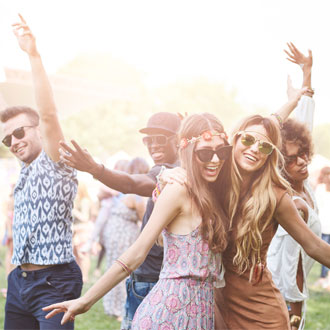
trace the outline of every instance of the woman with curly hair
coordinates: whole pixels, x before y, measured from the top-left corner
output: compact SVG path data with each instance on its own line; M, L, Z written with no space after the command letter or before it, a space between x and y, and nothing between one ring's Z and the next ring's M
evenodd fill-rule
M311 132L314 110L314 102L312 99L312 95L304 95L301 100L296 110L297 118L303 121L307 121L306 123L293 119L288 119L284 124L281 130L282 140L282 146L281 151L284 157L285 162L284 167L284 175L289 182L293 190L293 200L301 216L309 227L317 236L321 236L321 225L318 213L315 196L308 182L308 166L313 155L313 146ZM315 261L315 260L308 256L302 248L281 226L279 226L269 248L267 260L268 267L272 274L274 282L281 292L288 306L292 329L304 329L306 306L305 302L308 298L307 277ZM296 63L302 65L304 76L304 80L303 84L307 86L312 93L311 80L312 55L311 51L308 57L303 56L294 45L290 45L291 53L287 53Z
M49 306L43 310L51 311L46 318L51 317L59 313L64 312L62 323L74 319L75 315L85 312L99 299L127 276L134 269L142 263L148 252L161 233L163 234L164 248L163 268L160 274L159 280L138 308L133 320L132 329L214 329L214 306L213 285L219 286L223 285L223 277L221 255L227 244L225 217L216 197L221 187L218 181L218 176L226 159L230 157L231 149L228 145L222 124L216 117L210 114L191 115L184 120L179 134L180 142L180 157L182 166L187 170L187 185L174 184L166 186L156 203L149 221L134 244L123 254L116 261L100 280L79 299L63 302Z
M292 329L298 328L303 330L305 319L305 313L306 309L305 302L308 298L307 277L315 261L315 260L308 256L302 248L281 226L279 226L270 246L267 259L268 267L272 274L274 282L281 292L284 298L287 302L292 323L301 324L300 328L292 325ZM282 135L283 142L282 151L285 161L285 176L290 183L293 190L293 200L301 216L309 227L317 236L321 236L321 225L317 211L316 199L312 190L307 181L308 177L308 165L313 154L312 138L309 129L302 123L294 119L290 119L283 124Z

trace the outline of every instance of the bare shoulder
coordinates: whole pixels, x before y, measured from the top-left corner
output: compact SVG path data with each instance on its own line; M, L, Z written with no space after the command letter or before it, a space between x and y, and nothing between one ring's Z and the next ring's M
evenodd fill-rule
M164 193L169 194L173 197L178 198L184 198L188 196L188 193L186 185L182 185L176 182L172 182L174 183L168 184L166 185L163 191Z
M287 190L279 187L277 186L273 186L274 192L276 197L277 205L279 204L285 195L288 195L289 197Z

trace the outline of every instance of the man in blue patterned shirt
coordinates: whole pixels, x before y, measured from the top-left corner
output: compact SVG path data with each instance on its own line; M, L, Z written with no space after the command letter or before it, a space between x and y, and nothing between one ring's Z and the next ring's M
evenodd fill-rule
M20 16L21 21L12 25L21 49L28 54L31 66L37 105L39 114L34 110L25 106L10 107L1 112L0 116L5 136L2 141L9 149L22 163L22 167L19 178L14 190L14 208L13 235L14 249L12 263L18 266L8 275L8 290L5 311L5 329L74 329L73 321L64 326L60 324L61 316L47 320L41 308L51 303L65 299L73 299L80 296L82 285L82 275L73 255L72 242L72 217L71 213L77 189L76 171L60 161L59 146L59 141L64 139L58 118L50 84L37 49L35 39L24 19Z

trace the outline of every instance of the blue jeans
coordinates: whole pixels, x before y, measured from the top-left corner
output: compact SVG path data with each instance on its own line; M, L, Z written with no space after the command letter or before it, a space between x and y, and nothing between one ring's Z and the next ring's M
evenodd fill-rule
M73 329L75 323L69 322L62 326L60 324L63 314L61 313L48 320L44 318L48 312L42 311L42 307L61 301L78 298L80 296L82 287L82 276L80 268L75 261L67 264L58 265L35 271L24 271L19 267L15 268L8 276L8 288L5 309L5 322L4 329Z
M322 265L321 270L321 278L323 278L327 277L329 269L329 268L325 267L327 266ZM323 234L322 232L322 240L323 240L329 244L330 244L330 234Z
M130 276L126 281L126 285L127 297L126 299L124 317L121 326L121 330L130 330L133 318L136 311L138 307L142 301L147 295L151 290L157 282L139 282L135 280Z

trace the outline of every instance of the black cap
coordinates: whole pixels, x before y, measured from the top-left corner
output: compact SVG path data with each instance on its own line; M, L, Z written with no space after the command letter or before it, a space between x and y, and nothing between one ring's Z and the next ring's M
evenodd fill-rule
M166 112L158 112L150 117L147 123L147 127L140 129L139 132L147 134L156 134L162 132L166 134L170 133L171 134L177 134L179 130L181 122L181 121L178 115L172 113Z

